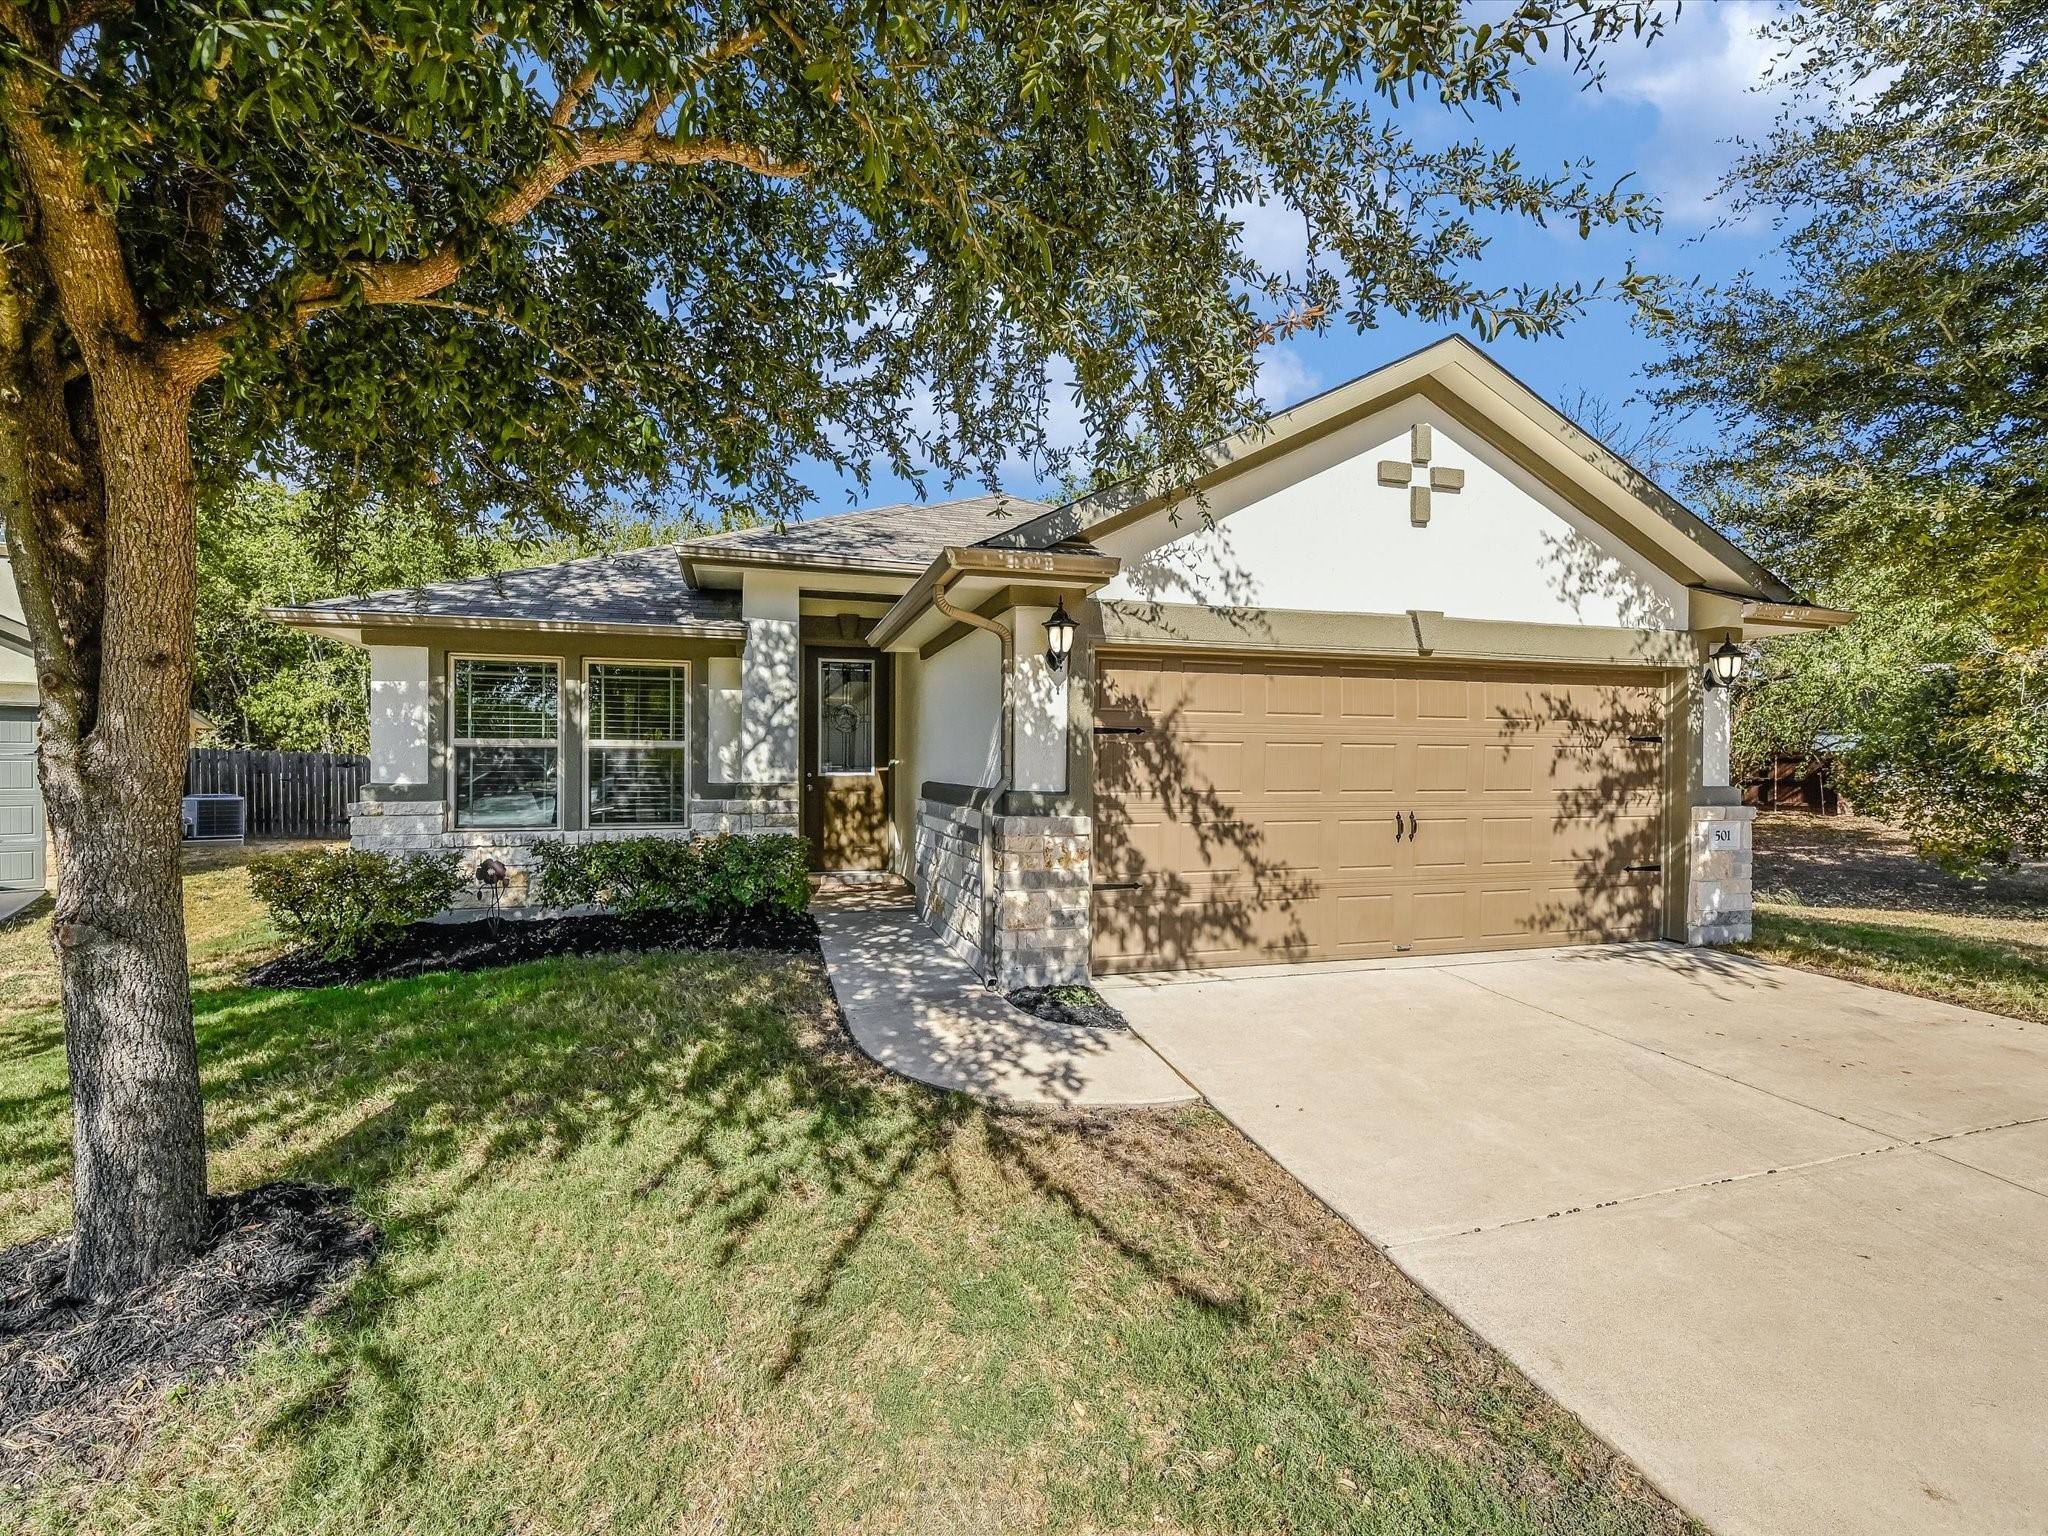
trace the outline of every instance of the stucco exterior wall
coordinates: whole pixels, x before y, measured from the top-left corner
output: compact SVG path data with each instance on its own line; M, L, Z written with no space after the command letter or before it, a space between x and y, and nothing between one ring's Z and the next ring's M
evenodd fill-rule
M917 664L912 734L916 757L906 782L914 786L928 781L980 787L997 783L1001 769L1001 644L994 635L976 631Z
M1100 596L1233 607L1395 614L1418 608L1460 618L1649 629L1686 629L1689 595L1682 579L1659 569L1499 448L1418 395L1240 474L1210 491L1206 509L1190 501L1099 537L1098 548L1123 560L1125 568ZM1378 483L1381 460L1410 464L1415 484L1427 483L1431 468L1463 471L1462 489L1433 491L1428 525L1412 525L1409 489ZM1418 423L1431 429L1430 465L1411 465L1412 430Z

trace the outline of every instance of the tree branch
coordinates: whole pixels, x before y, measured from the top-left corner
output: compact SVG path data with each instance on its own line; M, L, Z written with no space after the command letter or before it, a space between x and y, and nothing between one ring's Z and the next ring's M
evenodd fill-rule
M486 223L497 230L514 227L581 171L604 166L641 165L675 168L714 164L730 165L768 178L801 178L812 173L808 162L782 159L761 146L722 138L666 136L657 127L678 94L670 90L653 94L622 127L569 130L555 153L504 192L486 214ZM349 263L343 275L304 280L291 304L293 323L304 325L320 312L357 300L377 306L417 302L454 284L466 263L452 243L426 255L390 261ZM198 333L161 343L160 356L173 377L186 389L195 388L223 367L229 346L248 321L242 316ZM708 71L745 55L766 39L766 30L757 28L729 36L695 56L693 71ZM585 67L564 87L551 116L554 125L563 128L595 86L595 72Z

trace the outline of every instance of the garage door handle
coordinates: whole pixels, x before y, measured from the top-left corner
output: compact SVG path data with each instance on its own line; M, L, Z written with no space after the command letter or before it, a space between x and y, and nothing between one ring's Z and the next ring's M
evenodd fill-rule
M1403 832L1402 813L1398 811L1394 814L1395 834L1397 843L1403 840Z
M1417 818L1411 809L1408 813L1408 821L1409 827L1408 832L1409 840L1411 844L1417 837L1418 827Z

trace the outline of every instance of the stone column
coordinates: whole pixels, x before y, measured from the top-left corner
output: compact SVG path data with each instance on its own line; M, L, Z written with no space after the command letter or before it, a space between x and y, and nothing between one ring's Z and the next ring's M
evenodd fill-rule
M1687 884L1686 942L1692 946L1746 942L1752 937L1753 808L1742 805L1740 791L1730 783L1731 718L1729 692L1724 688L1707 688L1696 673L1694 685L1699 702L1698 762L1690 814L1689 862ZM1712 635L1703 641L1702 651L1720 638Z

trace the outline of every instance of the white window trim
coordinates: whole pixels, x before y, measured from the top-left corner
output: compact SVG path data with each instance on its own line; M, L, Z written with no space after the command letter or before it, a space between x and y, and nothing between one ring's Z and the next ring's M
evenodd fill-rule
M564 686L567 668L565 658L559 655L523 654L488 652L448 652L447 659L445 715L447 726L445 777L449 827L455 831L516 833L563 830L566 812L565 775ZM555 666L557 682L556 736L552 744L556 753L556 814L553 823L521 827L460 827L456 795L457 746L541 746L538 738L472 738L456 736L457 695L456 676L457 663L466 661L547 663Z
M580 813L584 827L591 830L688 830L689 807L694 794L691 772L692 725L691 714L692 663L686 659L585 656L578 724L581 738L583 792ZM657 749L679 747L683 756L683 820L670 822L594 823L591 819L590 753L603 747ZM673 670L683 673L683 734L677 743L606 738L601 740L592 735L590 716L592 693L590 678L593 667L610 665Z
M876 658L871 656L818 656L814 658L814 733L816 766L813 771L822 779L861 779L877 777L879 770L877 760L879 695L880 673ZM828 771L823 768L824 732L822 714L824 699L822 672L827 663L866 665L870 674L870 709L868 719L870 769L862 771Z

